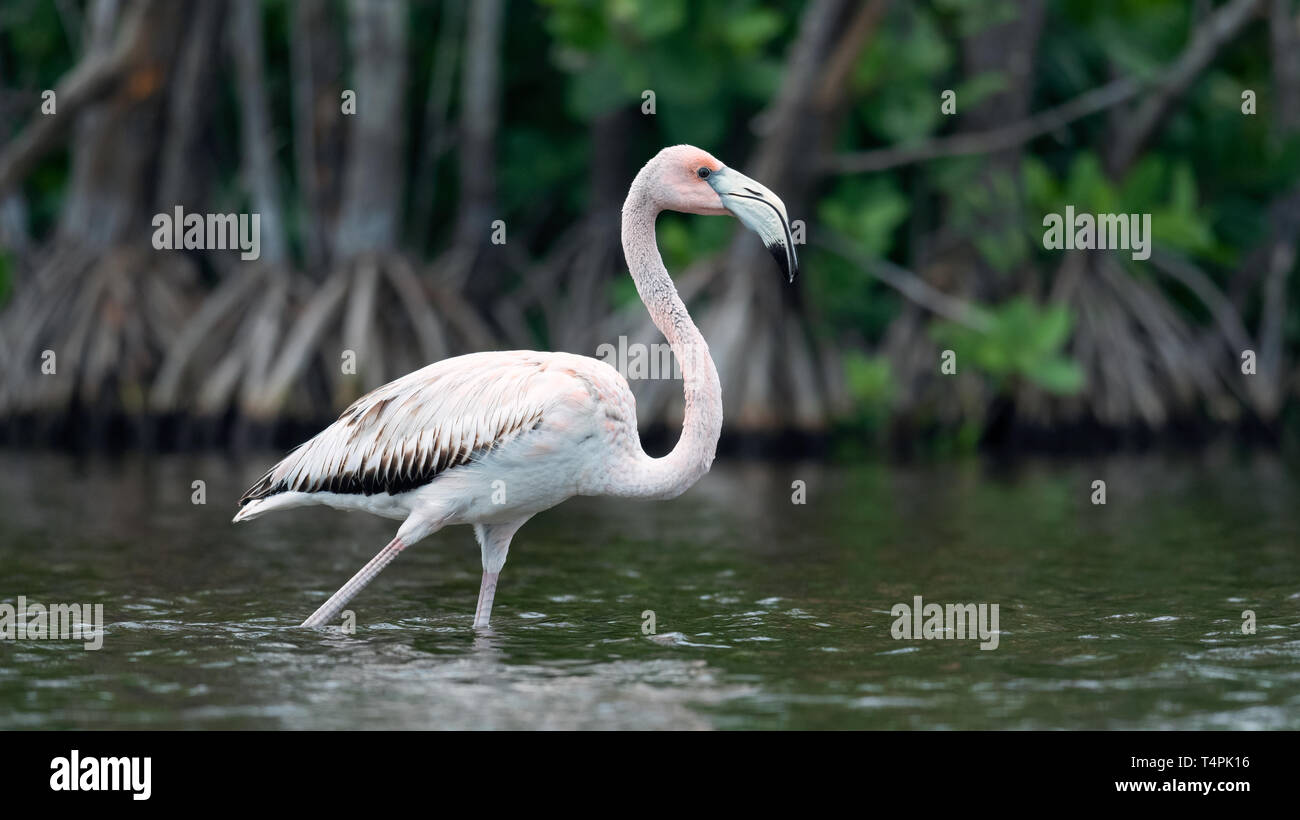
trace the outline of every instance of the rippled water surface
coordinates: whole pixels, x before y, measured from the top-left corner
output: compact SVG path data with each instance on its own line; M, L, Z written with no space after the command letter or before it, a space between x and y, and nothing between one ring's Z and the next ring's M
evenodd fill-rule
M447 529L407 551L353 603L357 631L297 629L297 624L392 537L396 523L319 508L280 512L236 527L232 502L276 455L240 463L198 456L100 458L0 453L0 602L102 603L106 628L101 651L86 651L76 641L0 641L0 728L1300 728L1300 496L1292 468L1268 457L1135 458L1090 462L1038 462L1007 469L974 462L921 467L831 467L721 460L699 486L671 503L577 498L532 520L517 537L498 592L492 632L475 636L470 627L481 568L470 529ZM894 640L890 609L919 595L935 603L998 603L999 646L987 652L970 640ZM1091 482L1107 480L1107 505L1090 504ZM806 481L807 504L791 503L794 480ZM1243 635L1243 610L1254 610L1258 631ZM205 481L206 505L192 504L195 480ZM656 635L642 634L646 611L654 611Z

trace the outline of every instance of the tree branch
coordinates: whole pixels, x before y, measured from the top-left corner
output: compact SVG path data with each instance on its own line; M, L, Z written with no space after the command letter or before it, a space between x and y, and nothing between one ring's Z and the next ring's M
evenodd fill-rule
M1218 288L1210 277L1183 257L1156 248L1152 254L1151 261L1156 268L1180 283L1195 295L1210 312L1219 328L1225 343L1237 352L1253 347L1253 342L1235 306Z
M827 171L842 173L875 172L945 157L989 154L1011 148L1058 129L1077 120L1120 104L1137 95L1143 86L1133 78L1124 78L1084 93L1068 102L1008 126L986 131L933 139L914 145L852 153L828 158Z
M1113 176L1120 176L1127 170L1173 108L1174 104L1214 59L1222 47L1239 33L1259 11L1263 0L1234 0L1217 10L1198 26L1185 50L1163 74L1154 92L1127 121L1128 125L1119 135L1108 159L1108 169Z
M845 154L825 159L826 171L836 173L876 172L940 158L987 154L1011 148L1056 130L1075 121L1126 102L1141 92L1145 84L1129 76L1087 92L1066 103L1007 126L980 132L933 139L914 145ZM1112 152L1111 167L1120 170L1127 168L1170 110L1174 102L1216 56L1221 47L1234 37L1251 19L1263 0L1235 0L1210 16L1193 34L1191 43L1173 64L1159 75L1154 95L1142 105Z
M936 289L916 274L886 260L870 256L845 237L833 232L821 231L814 243L859 266L916 304L942 317L976 331L987 332L991 325L990 317L982 308Z
M36 116L0 153L0 195L27 175L40 159L58 143L82 110L113 92L142 51L146 27L142 25L153 3L141 2L133 5L114 48L109 53L91 52L55 87L58 114Z

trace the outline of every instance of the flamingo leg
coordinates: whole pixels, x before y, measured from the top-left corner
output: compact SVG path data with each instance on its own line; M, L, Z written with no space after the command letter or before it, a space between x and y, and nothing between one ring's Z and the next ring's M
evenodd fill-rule
M319 627L334 619L344 608L350 600L354 597L388 565L406 546L399 537L394 539L386 546L309 617L300 625L304 627ZM491 597L488 602L489 611L491 606Z
M475 533L481 547L483 572L480 590L473 627L477 629L486 628L489 624L500 572L505 564L512 537L528 519L526 517L513 521L490 524L475 524Z
M482 576L480 591L473 625L475 629L484 628L489 625L491 612L493 606L499 573L485 571Z

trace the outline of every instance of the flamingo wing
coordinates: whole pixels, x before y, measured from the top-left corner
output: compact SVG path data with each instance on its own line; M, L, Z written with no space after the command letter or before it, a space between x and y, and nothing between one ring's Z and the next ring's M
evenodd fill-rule
M323 492L372 495L380 493L397 494L427 484L443 472L470 462L536 428L547 411L572 392L572 381L555 382L564 373L548 365L554 354L512 351L466 355L438 362L381 387L358 399L330 426L296 449L272 468L240 498L240 506L284 492Z

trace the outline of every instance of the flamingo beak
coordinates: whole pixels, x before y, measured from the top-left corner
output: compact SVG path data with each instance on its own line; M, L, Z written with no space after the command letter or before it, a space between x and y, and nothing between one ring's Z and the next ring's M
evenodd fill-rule
M789 282L793 282L799 269L786 208L780 199L766 187L730 168L724 167L708 175L707 181L719 196L725 208L759 236L765 247L774 258Z

